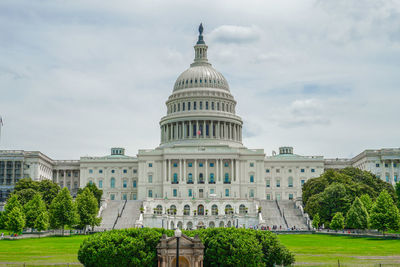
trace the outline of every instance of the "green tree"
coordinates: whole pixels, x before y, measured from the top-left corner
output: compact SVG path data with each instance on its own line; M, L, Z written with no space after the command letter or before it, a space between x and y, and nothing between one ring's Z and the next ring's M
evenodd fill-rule
M346 227L352 229L367 229L368 227L368 222L369 218L368 213L363 204L361 200L360 200L357 196L352 205L348 211L346 215Z
M14 188L14 192L17 192L26 189L32 189L36 191L38 190L39 182L35 181L34 181L30 178L22 178L24 179L20 179L16 184Z
M47 211L43 211L41 212L40 212L34 222L34 227L39 233L39 239L40 237L40 232L44 230L47 230L49 226L49 217Z
M330 228L334 230L342 230L344 227L344 218L342 213L341 212L337 212L333 217L331 222L330 224Z
M45 203L42 199L41 194L37 192L34 196L33 199L26 203L23 209L26 219L26 227L33 228L35 228L35 222L39 215L43 213L47 214L46 204Z
M370 219L371 228L384 232L389 229L392 230L399 230L399 222L400 218L399 211L395 205L392 198L386 190L383 190L377 199L373 206L371 210Z
M370 214L373 204L373 202L369 195L367 194L363 194L360 198L360 199L368 213L369 214Z
M314 216L314 217L312 221L312 225L314 228L318 230L319 228L320 221L320 217L318 213Z
M5 216L6 216L16 207L22 210L22 206L18 199L19 198L15 195L11 195L9 199L8 199L4 208Z
M395 186L395 190L398 201L397 204L398 209L400 209L400 181L396 183Z
M43 180L39 183L37 191L41 193L43 201L46 203L47 208L49 208L54 198L57 196L61 189L59 185L55 183L50 180Z
M29 188L25 189L23 189L18 191L14 191L13 194L15 194L18 198L18 199L22 206L23 206L31 200L32 200L34 196L37 192L36 190Z
M22 211L19 207L16 206L8 213L6 226L8 227L6 229L15 233L19 233L24 229L25 225L25 219L24 215Z
M76 201L77 207L77 211L79 216L79 220L78 227L82 229L86 229L86 226L91 226L92 228L97 225L100 225L101 218L97 217L99 209L97 200L91 191L88 187L85 187L83 191L77 196Z
M73 201L69 191L65 186L58 194L53 200L50 206L49 213L50 220L50 224L51 228L56 229L62 228L62 233L64 236L64 229L66 225L71 227L75 225L78 220L78 216L77 212L76 205Z
M99 189L98 188L94 183L87 183L87 185L83 188L79 188L78 191L78 195L81 194L84 190L84 189L88 188L93 194L97 201L98 205L99 208L100 206L101 200L103 192L103 190Z

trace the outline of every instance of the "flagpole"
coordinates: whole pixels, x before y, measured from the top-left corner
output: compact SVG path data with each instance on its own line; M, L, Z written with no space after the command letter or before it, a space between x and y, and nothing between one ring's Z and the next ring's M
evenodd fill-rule
M1 132L3 124L2 116L0 116L0 148L1 146Z

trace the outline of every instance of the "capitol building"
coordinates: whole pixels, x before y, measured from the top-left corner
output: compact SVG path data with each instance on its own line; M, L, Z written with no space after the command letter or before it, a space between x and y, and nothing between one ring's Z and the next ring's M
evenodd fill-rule
M110 154L103 157L82 157L78 160L53 160L41 152L35 151L0 150L0 201L4 202L18 180L27 177L37 180L49 179L70 190L73 195L88 183L94 183L104 192L100 215L104 218L98 230L140 226L193 229L207 227L225 227L277 226L285 229L293 227L306 229L310 226L308 216L303 212L301 198L303 185L308 179L319 176L328 168L338 169L352 166L372 172L382 179L392 184L397 182L400 172L400 148L395 148L372 150L365 150L355 157L348 159L326 159L322 156L305 156L296 154L292 146L279 147L279 152L268 155L261 149L246 148L242 141L243 120L236 112L237 102L231 92L228 82L222 74L216 70L208 60L207 53L208 47L203 38L203 29L200 24L198 39L194 47L194 60L188 69L179 75L173 86L173 90L166 102L166 114L160 120L160 146L149 150L139 150L136 156L127 156L124 148L111 148Z

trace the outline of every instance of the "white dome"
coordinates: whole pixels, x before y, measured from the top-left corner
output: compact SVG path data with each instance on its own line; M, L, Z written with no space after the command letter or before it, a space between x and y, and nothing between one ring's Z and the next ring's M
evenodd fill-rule
M192 66L181 74L177 79L174 86L174 91L190 88L198 88L198 87L223 89L229 91L229 86L226 79L221 73L216 70L209 64L203 64L199 65Z

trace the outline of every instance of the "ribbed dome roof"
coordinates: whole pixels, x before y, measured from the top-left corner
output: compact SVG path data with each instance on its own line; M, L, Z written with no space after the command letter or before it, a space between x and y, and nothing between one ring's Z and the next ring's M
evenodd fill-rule
M212 67L210 64L201 64L203 65L192 66L181 74L177 79L174 86L174 91L190 88L196 88L200 87L209 88L216 88L223 89L229 91L229 86L227 81L223 75Z

